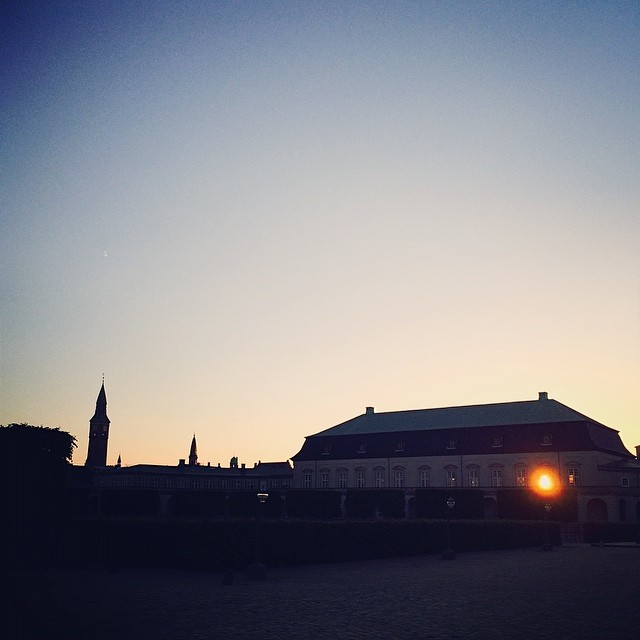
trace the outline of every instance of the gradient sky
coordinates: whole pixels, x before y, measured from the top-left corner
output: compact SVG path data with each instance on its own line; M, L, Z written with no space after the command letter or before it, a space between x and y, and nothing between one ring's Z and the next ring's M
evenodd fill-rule
M284 460L297 453L306 436L362 413L368 404L382 411L534 399L540 391L617 430L629 449L640 443L640 2L190 2L69 1L0 3L1 112L0 117L0 423L25 422L63 428L78 439L74 463L85 463L88 427L104 372L110 421L109 462L174 464L186 457L195 431L200 462L227 465L232 455L245 462Z

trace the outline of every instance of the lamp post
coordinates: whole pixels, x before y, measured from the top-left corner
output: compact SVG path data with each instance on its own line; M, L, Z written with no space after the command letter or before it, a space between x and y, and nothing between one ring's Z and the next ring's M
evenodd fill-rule
M442 555L443 559L447 560L451 560L455 559L455 552L452 548L451 540L450 519L451 512L455 505L455 500L451 497L449 497L446 502L446 512L445 510L446 523L447 547Z
M544 524L545 532L545 541L543 545L543 551L552 551L552 546L550 541L549 530L549 515L552 505L546 502L544 506L545 512Z
M263 580L266 576L266 568L260 561L260 533L262 509L269 496L269 494L265 492L259 492L257 495L258 502L256 516L255 547L254 545L254 559L247 569L247 578L254 580Z
M560 494L560 481L554 471L547 467L542 467L534 472L532 488L538 495L544 499L544 542L542 548L543 551L552 551L552 546L550 537L549 522L549 517L552 506L552 499Z

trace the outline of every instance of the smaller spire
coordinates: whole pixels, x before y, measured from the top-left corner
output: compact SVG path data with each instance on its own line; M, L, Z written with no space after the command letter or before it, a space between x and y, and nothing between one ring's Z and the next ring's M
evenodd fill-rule
M189 466L197 466L198 462L196 439L195 432L193 438L191 444L189 456Z
M121 459L121 454L119 454L116 465L116 467L121 467L122 462Z

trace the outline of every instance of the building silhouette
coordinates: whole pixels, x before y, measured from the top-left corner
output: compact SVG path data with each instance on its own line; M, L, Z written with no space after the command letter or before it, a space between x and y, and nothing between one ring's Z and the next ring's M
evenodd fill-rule
M557 479L558 491L576 498L578 521L640 521L640 463L624 446L618 432L548 397L547 392L541 392L537 400L468 406L376 413L373 407L367 407L365 413L306 438L301 450L291 458L294 463L293 486L313 490L351 490L392 489L404 491L406 514L412 514L416 492L429 489L450 491L473 488L483 496L485 517L495 516L501 492L507 489L522 489L522 497L530 494L536 472L546 470Z
M239 462L236 456L232 457L228 467L219 464L201 464L198 459L196 434L192 438L187 458L180 458L177 465L138 464L127 466L123 465L120 453L116 465L107 465L108 441L110 422L106 412L107 404L104 380L97 396L95 413L89 422L89 440L87 457L83 473L76 467L69 480L71 486L78 488L83 487L92 489L90 511L96 514L104 511L102 506L111 490L136 489L157 494L157 515L169 516L171 501L175 496L189 492L221 492L225 494L258 491L277 491L290 489L294 470L289 461L275 462L259 462L249 465Z
M306 438L301 450L289 460L244 465L234 455L227 466L199 463L195 433L186 458L180 458L177 465L123 464L119 455L117 465L107 466L109 422L104 381L98 394L95 413L91 419L84 485L94 488L93 502L99 505L110 490L136 489L157 494L158 515L171 515L171 505L188 493L206 494L230 496L252 492L272 491L282 505L279 513L286 513L290 491L298 492L291 499L300 504L300 489L308 502L320 504L330 493L339 500L338 516L349 515L345 505L356 496L380 500L381 493L402 495L401 517L421 516L415 504L427 494L444 504L448 494L472 491L475 500L483 505L480 517L538 517L536 513L504 509L509 500L527 504L533 492L536 474L545 471L555 478L559 494L576 506L569 518L579 522L640 522L640 461L624 447L618 432L541 393L537 400L379 413L367 406L365 413Z
M107 415L107 404L106 393L103 380L96 402L96 408L93 416L90 420L89 433L88 452L85 466L90 467L105 467L107 464L107 456L110 421Z

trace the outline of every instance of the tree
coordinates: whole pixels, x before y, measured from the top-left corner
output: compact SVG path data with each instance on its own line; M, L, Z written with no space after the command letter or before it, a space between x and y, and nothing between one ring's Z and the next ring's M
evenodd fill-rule
M20 536L27 534L37 525L48 523L62 508L67 476L76 442L75 437L57 428L12 423L6 426L0 425L0 458L2 469L2 510L11 531Z

